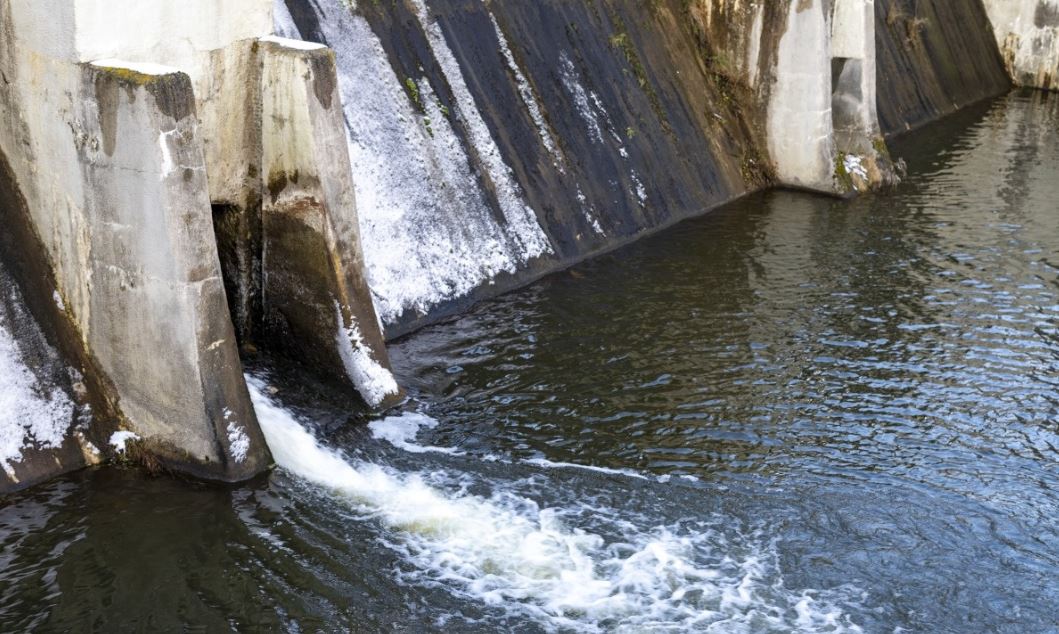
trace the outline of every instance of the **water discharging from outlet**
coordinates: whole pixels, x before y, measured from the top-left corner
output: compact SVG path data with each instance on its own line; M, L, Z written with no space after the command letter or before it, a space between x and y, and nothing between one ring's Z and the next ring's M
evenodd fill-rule
M852 589L828 593L787 590L775 570L775 554L766 540L751 535L745 544L737 544L705 522L668 526L651 526L647 517L621 517L613 510L583 502L580 508L544 508L512 488L496 482L490 495L448 490L428 482L426 473L404 473L384 465L350 459L320 443L293 415L266 396L264 381L250 377L248 383L261 426L278 465L287 472L345 502L379 522L392 536L389 544L414 566L409 582L439 584L458 595L534 619L545 628L596 632L599 628L640 631L644 628L714 631L765 631L794 629L816 631L858 631L838 605L858 594ZM423 415L404 415L375 425L376 436L408 447L409 423ZM565 525L564 516L588 513L608 518L616 540Z

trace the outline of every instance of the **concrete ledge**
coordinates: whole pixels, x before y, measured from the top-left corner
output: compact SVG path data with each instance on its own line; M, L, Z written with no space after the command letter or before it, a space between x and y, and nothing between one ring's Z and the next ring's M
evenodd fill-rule
M1059 90L1059 0L984 0L985 7L993 26L998 44L1008 71L1016 85L1049 90Z

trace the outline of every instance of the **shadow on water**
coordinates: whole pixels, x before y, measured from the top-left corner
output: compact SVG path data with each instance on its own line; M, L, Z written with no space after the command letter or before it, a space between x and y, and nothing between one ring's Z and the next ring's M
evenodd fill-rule
M0 620L6 629L86 629L495 631L606 630L629 624L629 604L689 630L812 631L1052 631L1059 627L1059 476L1059 213L1059 97L1017 93L929 126L893 146L910 164L910 176L896 191L844 202L781 191L762 193L477 307L471 313L414 334L393 346L392 357L420 415L367 428L323 387L301 385L294 371L271 373L276 399L345 455L332 483L319 487L282 469L241 488L204 487L115 469L85 471L7 500L0 509ZM505 532L504 522L527 524L523 537L579 546L590 557L588 575L628 605L553 607L556 593L571 591L553 576L510 569L486 549L505 545L483 533L480 545L453 522L453 513ZM658 553L687 565L674 586L642 573L663 568ZM424 491L446 519L422 521ZM366 483L378 481L401 494L377 500ZM636 571L639 586L617 571Z

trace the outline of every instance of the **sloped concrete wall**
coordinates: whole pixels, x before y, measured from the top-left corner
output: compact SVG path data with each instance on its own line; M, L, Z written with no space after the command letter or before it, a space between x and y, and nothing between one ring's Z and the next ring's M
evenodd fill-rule
M1059 0L985 0L984 4L994 27L995 35L1007 68L1015 83L1020 86L1054 90L1059 90Z
M664 0L626 3L613 0L510 2L423 0L395 3L277 0L278 33L332 46L336 54L358 200L367 277L388 337L399 336L491 296L775 182L839 195L881 183L880 173L869 173L858 183L843 177L839 152L875 157L874 138L836 148L833 132L831 70L832 2L823 0ZM870 134L871 96L856 117L864 136Z
M980 0L875 0L878 77L878 110L883 132L889 136L909 131L981 100L1001 94L1010 89L1011 83L998 50L990 21Z
M80 349L55 290L54 281L48 274L42 246L31 231L28 211L6 158L0 153L0 267L0 493L32 485L57 473L100 462L104 457L98 447L105 445L107 433L92 424L93 413L109 412L108 403L92 398L95 377L90 360L78 357Z

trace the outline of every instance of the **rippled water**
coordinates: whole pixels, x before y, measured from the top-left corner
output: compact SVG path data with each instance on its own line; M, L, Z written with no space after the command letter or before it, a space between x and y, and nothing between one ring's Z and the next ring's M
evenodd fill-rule
M434 631L687 631L1059 632L1059 97L1017 93L918 132L892 148L909 161L910 177L896 192L844 202L780 191L756 195L485 305L452 322L429 328L393 346L392 357L415 398L408 414L355 426L338 397L283 372L255 369L254 398L282 469L250 485L227 490L111 469L87 471L17 496L0 507L0 623L3 630L117 629Z

